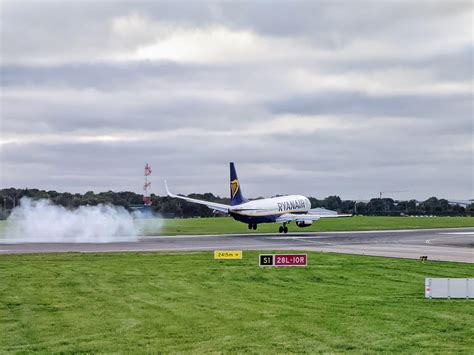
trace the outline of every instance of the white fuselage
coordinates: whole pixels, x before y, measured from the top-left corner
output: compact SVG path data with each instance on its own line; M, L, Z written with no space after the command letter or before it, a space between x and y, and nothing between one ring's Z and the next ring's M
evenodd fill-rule
M229 209L229 213L235 218L239 220L244 220L248 218L257 219L262 219L262 222L268 222L286 213L307 213L311 207L309 199L301 195L291 195L287 196L284 196L250 201L239 205L231 206Z

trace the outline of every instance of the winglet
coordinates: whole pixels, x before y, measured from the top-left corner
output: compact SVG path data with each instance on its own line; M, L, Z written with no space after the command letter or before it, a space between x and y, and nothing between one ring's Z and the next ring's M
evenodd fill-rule
M167 195L171 197L174 195L169 191L169 189L167 183L167 182L168 181L164 180L165 187Z

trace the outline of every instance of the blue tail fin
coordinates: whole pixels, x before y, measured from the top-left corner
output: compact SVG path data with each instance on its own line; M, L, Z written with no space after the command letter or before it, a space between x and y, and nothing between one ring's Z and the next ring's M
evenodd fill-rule
M242 192L235 168L234 163L230 161L230 186L231 200L231 204L232 206L241 204L247 202L248 200L243 197Z

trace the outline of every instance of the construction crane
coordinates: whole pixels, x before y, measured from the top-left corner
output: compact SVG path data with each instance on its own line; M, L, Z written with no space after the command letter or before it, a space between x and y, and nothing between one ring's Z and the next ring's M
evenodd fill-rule
M379 198L382 199L384 194L389 193L397 193L408 192L408 190L397 190L393 191L380 191L379 194Z

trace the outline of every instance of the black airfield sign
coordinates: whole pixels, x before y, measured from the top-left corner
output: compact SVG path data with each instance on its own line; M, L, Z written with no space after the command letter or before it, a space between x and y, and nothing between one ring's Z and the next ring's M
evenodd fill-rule
M260 254L259 257L259 266L272 266L274 265L273 261L274 255L272 254Z

